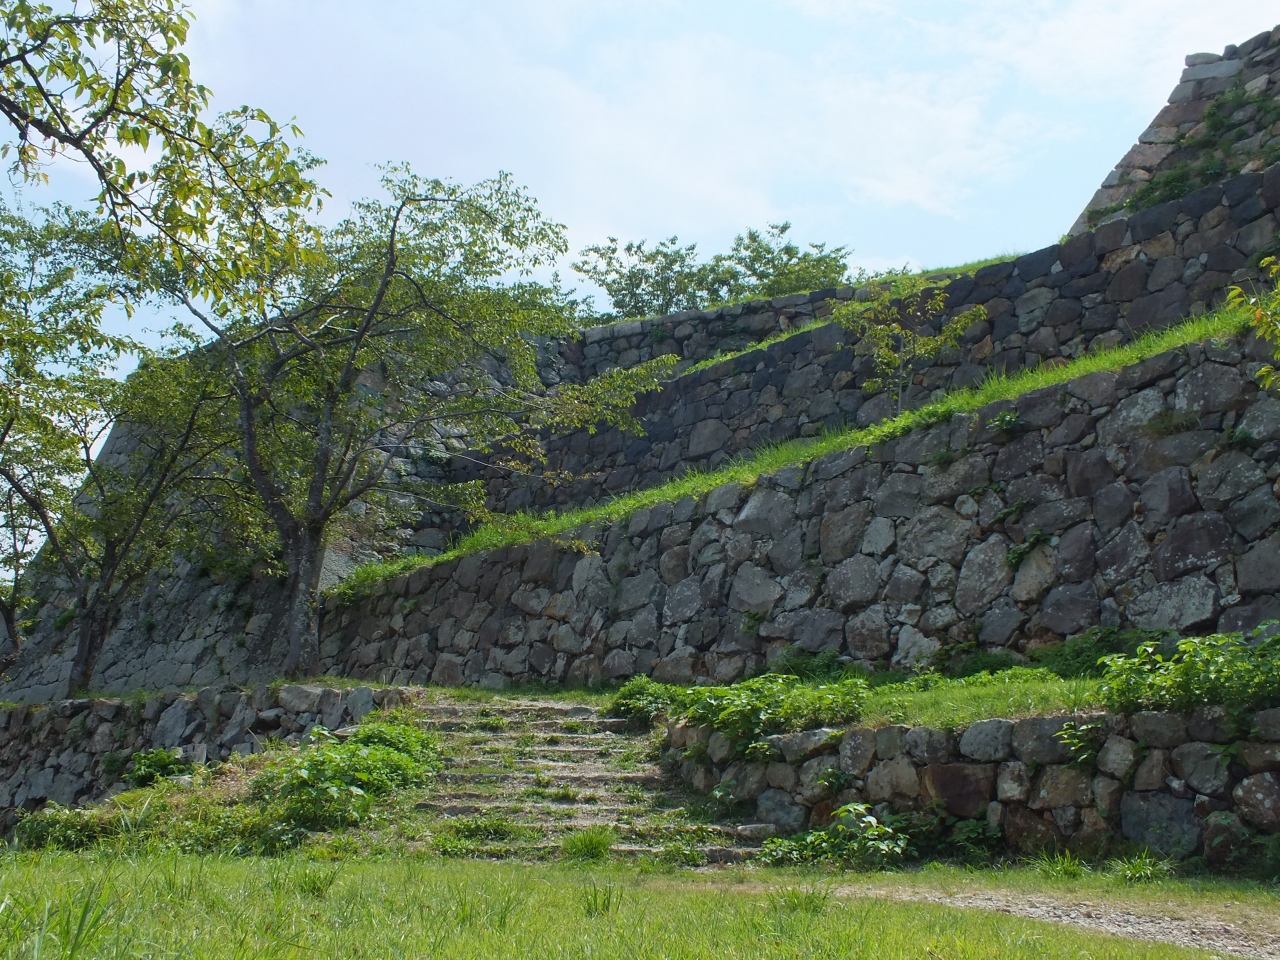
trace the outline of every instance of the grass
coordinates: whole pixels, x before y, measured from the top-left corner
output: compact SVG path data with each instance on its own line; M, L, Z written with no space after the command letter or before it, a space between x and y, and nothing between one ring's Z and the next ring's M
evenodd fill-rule
M1072 958L1166 960L1208 957L1204 952L1122 939L993 913L830 893L804 874L742 873L740 883L709 880L690 873L646 873L624 868L521 867L469 862L348 860L334 864L179 857L144 857L126 861L64 856L9 856L0 862L0 960L57 957L309 958L318 956L484 958L496 957L768 958L1002 958Z
M905 722L917 725L950 728L989 718L1015 718L1073 712L1098 707L1098 681L1093 679L1062 679L1042 670L1016 669L992 674L980 674L958 680L948 680L933 674L922 675L903 682L873 687L868 695L862 723L873 727Z
M977 387L952 392L941 399L869 427L833 431L812 439L799 439L769 446L716 470L695 470L656 487L623 495L596 506L555 514L515 514L498 517L465 537L450 550L433 558L414 554L358 567L333 593L338 603L354 603L374 584L425 566L448 562L478 552L565 536L590 525L614 523L643 508L688 497L700 497L725 483L753 484L759 477L790 466L806 464L825 455L895 439L919 427L931 425L1045 387L1061 384L1094 372L1114 370L1191 343L1239 334L1250 320L1243 312L1225 308L1156 333L1148 333L1127 345L1092 353L1067 363L1021 371L1010 376L994 375Z

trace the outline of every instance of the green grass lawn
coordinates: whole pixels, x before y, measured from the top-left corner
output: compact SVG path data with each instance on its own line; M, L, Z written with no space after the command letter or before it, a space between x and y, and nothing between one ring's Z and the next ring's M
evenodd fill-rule
M882 960L901 958L1095 958L1194 958L1207 953L1123 939L987 912L836 894L827 879L810 874L742 871L714 880L684 872L648 872L631 867L575 868L413 860L322 863L299 860L229 860L175 856L118 860L69 855L9 856L0 860L0 958L315 958L526 958L872 958Z
M1000 673L978 675L960 680L950 680L928 676L872 688L867 698L862 724L877 727L892 723L944 727L948 728L990 718L1011 718L1064 713L1099 708L1097 693L1099 681L1092 679L1064 679L1039 671L1014 670Z

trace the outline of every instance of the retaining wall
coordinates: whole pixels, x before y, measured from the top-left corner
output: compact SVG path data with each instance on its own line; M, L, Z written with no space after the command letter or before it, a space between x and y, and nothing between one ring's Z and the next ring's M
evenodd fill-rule
M769 762L731 761L731 746L724 736L707 728L669 724L667 763L700 791L720 788L744 804L754 804L754 823L740 828L751 837L789 833L830 824L834 810L848 803L869 803L881 814L931 808L956 818L984 820L1001 833L1009 850L1023 855L1063 848L1094 858L1118 838L1178 860L1198 854L1212 867L1226 867L1246 856L1254 835L1280 833L1280 709L1256 713L1247 739L1236 734L1221 707L1205 707L1188 716L1165 712L986 720L952 730L896 725L873 729L822 729L765 738L774 750ZM1077 764L1057 735L1067 723L1097 724L1097 755Z

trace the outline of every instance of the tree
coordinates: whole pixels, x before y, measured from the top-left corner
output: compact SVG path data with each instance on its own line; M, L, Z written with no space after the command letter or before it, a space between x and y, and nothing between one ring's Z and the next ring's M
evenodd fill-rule
M18 613L31 601L34 575L61 580L70 592L77 639L70 688L73 692L86 688L112 620L131 587L172 554L194 521L211 517L196 490L185 487L212 455L233 439L225 428L226 395L211 394L210 358L198 352L158 354L100 331L102 310L133 295L120 278L99 268L102 233L93 219L64 210L35 224L6 210L0 217L0 368L0 517L5 533L0 559L5 576L0 608L11 647L0 664L8 668L20 653L22 633ZM113 375L115 362L127 352L141 359L140 368L123 383Z
M319 200L319 191L306 175L315 161L292 152L285 135L298 136L297 127L281 128L263 111L247 107L209 118L210 91L192 78L187 57L181 51L191 23L187 5L177 0L62 0L54 3L0 0L0 111L17 137L0 151L14 157L14 170L27 179L47 179L46 167L59 156L86 164L99 183L98 201L105 225L123 240L128 269L137 279L149 276L158 262L182 264L198 294L215 299L245 271L298 249L300 239L282 226L281 209L306 210ZM218 225L231 206L240 220L234 244ZM147 150L155 162L140 168L125 161L126 151ZM130 242L142 235L149 239L145 246Z
M977 306L946 319L946 295L942 290L926 288L924 277L910 275L905 270L880 275L879 282L867 282L878 278L863 278L861 288L872 292L870 299L844 302L835 308L831 317L852 331L860 339L853 349L871 356L875 376L865 379L863 389L868 392L889 391L894 400L897 411L901 413L917 368L932 362L943 352L958 346L961 337L970 326L987 318L985 307Z
M1252 285L1249 291L1240 286L1233 286L1227 291L1227 306L1242 312L1248 317L1256 335L1276 347L1280 345L1280 261L1275 257L1266 257L1259 263L1267 282L1260 286ZM1265 389L1272 390L1280 381L1280 374L1271 363L1261 367L1255 375Z
M269 520L286 578L287 674L308 673L317 665L316 612L322 547L335 521L354 504L406 492L389 490L389 472L412 449L444 449L445 440L483 450L499 445L536 456L540 429L594 428L600 422L637 427L628 411L636 391L653 388L670 358L634 370L618 370L590 382L546 391L538 378L532 338L572 336L575 311L559 290L530 281L529 271L552 262L565 248L563 227L544 218L531 198L505 175L468 187L420 178L401 168L389 170L384 180L388 199L358 203L350 219L320 231L302 256L245 279L244 296L205 306L176 281L172 293L210 334L209 352L224 363L226 390L234 397L240 445L225 474L243 478ZM252 309L261 296L267 309Z
M681 246L675 235L647 249L645 240L620 246L617 238L609 237L607 244L585 247L573 269L607 291L614 311L603 316L610 319L654 316L758 297L769 297L838 286L848 282L848 249L842 246L827 250L825 244L810 244L807 251L785 240L791 223L770 224L766 231L751 229L735 238L729 254L717 254L704 263L697 259L696 244Z

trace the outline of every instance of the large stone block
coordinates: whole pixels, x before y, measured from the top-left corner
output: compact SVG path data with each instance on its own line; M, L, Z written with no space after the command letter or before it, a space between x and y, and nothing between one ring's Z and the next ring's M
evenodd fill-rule
M1043 625L1054 632L1065 636L1074 634L1098 624L1100 620L1100 607L1097 591L1092 581L1085 581L1081 583L1060 585L1052 590L1041 605L1040 618Z
M1237 812L1255 827L1270 833L1280 832L1280 778L1277 774L1268 772L1251 775L1243 780L1235 789L1232 795L1236 805Z
M827 576L825 587L833 605L839 609L847 612L864 607L873 602L878 595L881 587L877 562L869 556L859 555L839 563Z
M1214 584L1201 575L1193 575L1177 581L1160 584L1133 600L1125 611L1131 621L1141 629L1186 631L1198 625L1205 624L1214 619L1218 613L1217 590Z
M1188 742L1177 747L1171 751L1171 761L1174 773L1198 793L1212 797L1224 797L1229 793L1231 785L1228 759L1223 755L1222 748L1200 742Z
M1015 723L1012 744L1015 755L1023 762L1041 765L1067 763L1071 758L1069 750L1057 735L1071 718L1061 716L1053 717L1039 717L1020 720Z
M965 616L971 616L986 609L1008 588L1013 579L1013 573L1006 561L1011 542L1001 534L994 534L969 552L962 565L956 587L954 602L957 610Z
M1280 532L1257 544L1237 563L1237 587L1243 594L1273 594L1280 590Z
M1147 847L1163 856L1180 860L1193 854L1201 843L1202 828L1195 812L1193 801L1176 798L1169 794L1158 792L1140 792L1131 790L1126 793L1121 802L1121 821L1123 836L1135 844Z
M757 801L756 818L761 822L774 824L780 834L793 834L802 830L808 818L808 809L795 801L789 792L774 788L763 790Z
M767 615L783 594L783 589L767 571L752 563L748 562L739 567L734 579L729 598L729 606L734 610L761 615Z
M973 525L949 508L935 505L925 508L910 522L898 537L899 557L905 560L937 558L958 566L964 558L967 541Z
M1091 778L1087 771L1064 765L1048 765L1038 775L1028 801L1028 808L1038 811L1067 807L1082 808L1092 803Z
M994 719L975 722L968 727L960 738L959 749L964 756L983 762L991 762L1007 760L1012 755L1013 722L1005 719Z
M1167 536L1152 553L1153 568L1158 580L1169 581L1228 559L1231 553L1231 530L1223 516L1214 512L1202 512L1179 518Z
M930 798L941 803L952 816L967 818L978 818L986 815L988 805L995 797L996 766L989 764L933 763L926 766L922 773L924 786Z

